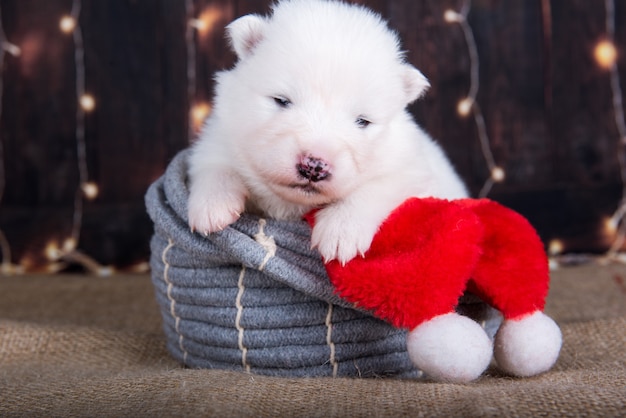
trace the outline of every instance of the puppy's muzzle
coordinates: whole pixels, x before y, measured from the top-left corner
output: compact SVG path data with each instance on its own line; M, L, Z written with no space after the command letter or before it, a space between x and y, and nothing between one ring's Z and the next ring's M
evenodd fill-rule
M298 164L296 164L296 168L300 176L312 182L316 182L324 180L330 177L331 174L330 165L322 159L310 156L303 156Z

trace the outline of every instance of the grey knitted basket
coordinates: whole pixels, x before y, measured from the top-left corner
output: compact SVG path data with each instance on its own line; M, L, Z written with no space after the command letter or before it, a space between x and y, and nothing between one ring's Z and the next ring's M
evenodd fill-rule
M206 237L190 232L186 217L188 192L186 180L188 149L178 154L168 167L165 174L150 187L146 196L147 209L155 227L151 248L152 279L162 314L168 349L177 360L188 367L229 369L276 376L385 376L418 377L423 374L414 368L406 351L406 330L397 329L365 312L354 308L335 294L319 255L310 248L310 227L303 221L286 222L260 218L245 214L234 224L223 231ZM459 311L482 323L492 337L500 323L498 313L470 295L465 295L459 305Z

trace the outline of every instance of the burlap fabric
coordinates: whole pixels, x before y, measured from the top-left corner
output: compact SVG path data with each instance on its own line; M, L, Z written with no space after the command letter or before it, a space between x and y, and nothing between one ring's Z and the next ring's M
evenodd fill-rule
M149 276L119 276L103 279L74 276L22 277L0 278L0 417L65 417L76 416L145 417L198 416L313 417L354 417L479 416L508 417L569 416L614 417L625 416L626 405L626 267L586 265L554 271L547 310L561 325L564 336L564 346L558 362L551 372L533 378L517 379L501 376L493 369L476 382L463 385L396 379L321 378L286 378L261 376L232 371L184 369L172 359L165 347L161 319Z
M336 296L318 252L310 248L310 228L305 221L278 221L245 214L236 222L222 231L205 237L191 232L187 220L187 161L189 149L181 152L172 160L163 176L153 183L146 194L146 207L156 229L151 244L152 279L163 317L168 349L177 360L186 366L250 371L257 374L292 377L347 376L371 377L392 375L415 378L422 376L409 359L406 349L406 330L399 330L363 311ZM469 315L484 326L490 336L494 334L500 322L498 314L474 297L468 295L461 300L459 311Z

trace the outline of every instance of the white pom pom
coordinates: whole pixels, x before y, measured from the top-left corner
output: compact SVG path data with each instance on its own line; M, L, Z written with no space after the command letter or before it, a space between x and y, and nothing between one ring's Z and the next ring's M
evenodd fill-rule
M562 343L561 331L556 323L542 312L537 311L532 314L516 320L505 320L496 335L494 354L499 367L504 371L513 375L523 377L532 376L549 370L557 360Z
M481 326L471 319L454 313L438 316L422 324L410 332L407 339L407 349L410 357L416 367L435 380L460 383L472 381L480 376L488 366L492 357L492 343Z

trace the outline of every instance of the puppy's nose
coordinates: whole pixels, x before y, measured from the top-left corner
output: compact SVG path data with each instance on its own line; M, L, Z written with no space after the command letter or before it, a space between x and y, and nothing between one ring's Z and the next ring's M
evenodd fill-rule
M329 177L331 173L329 164L323 160L319 158L308 156L304 156L296 166L297 171L302 177L311 181L316 182L321 181Z

